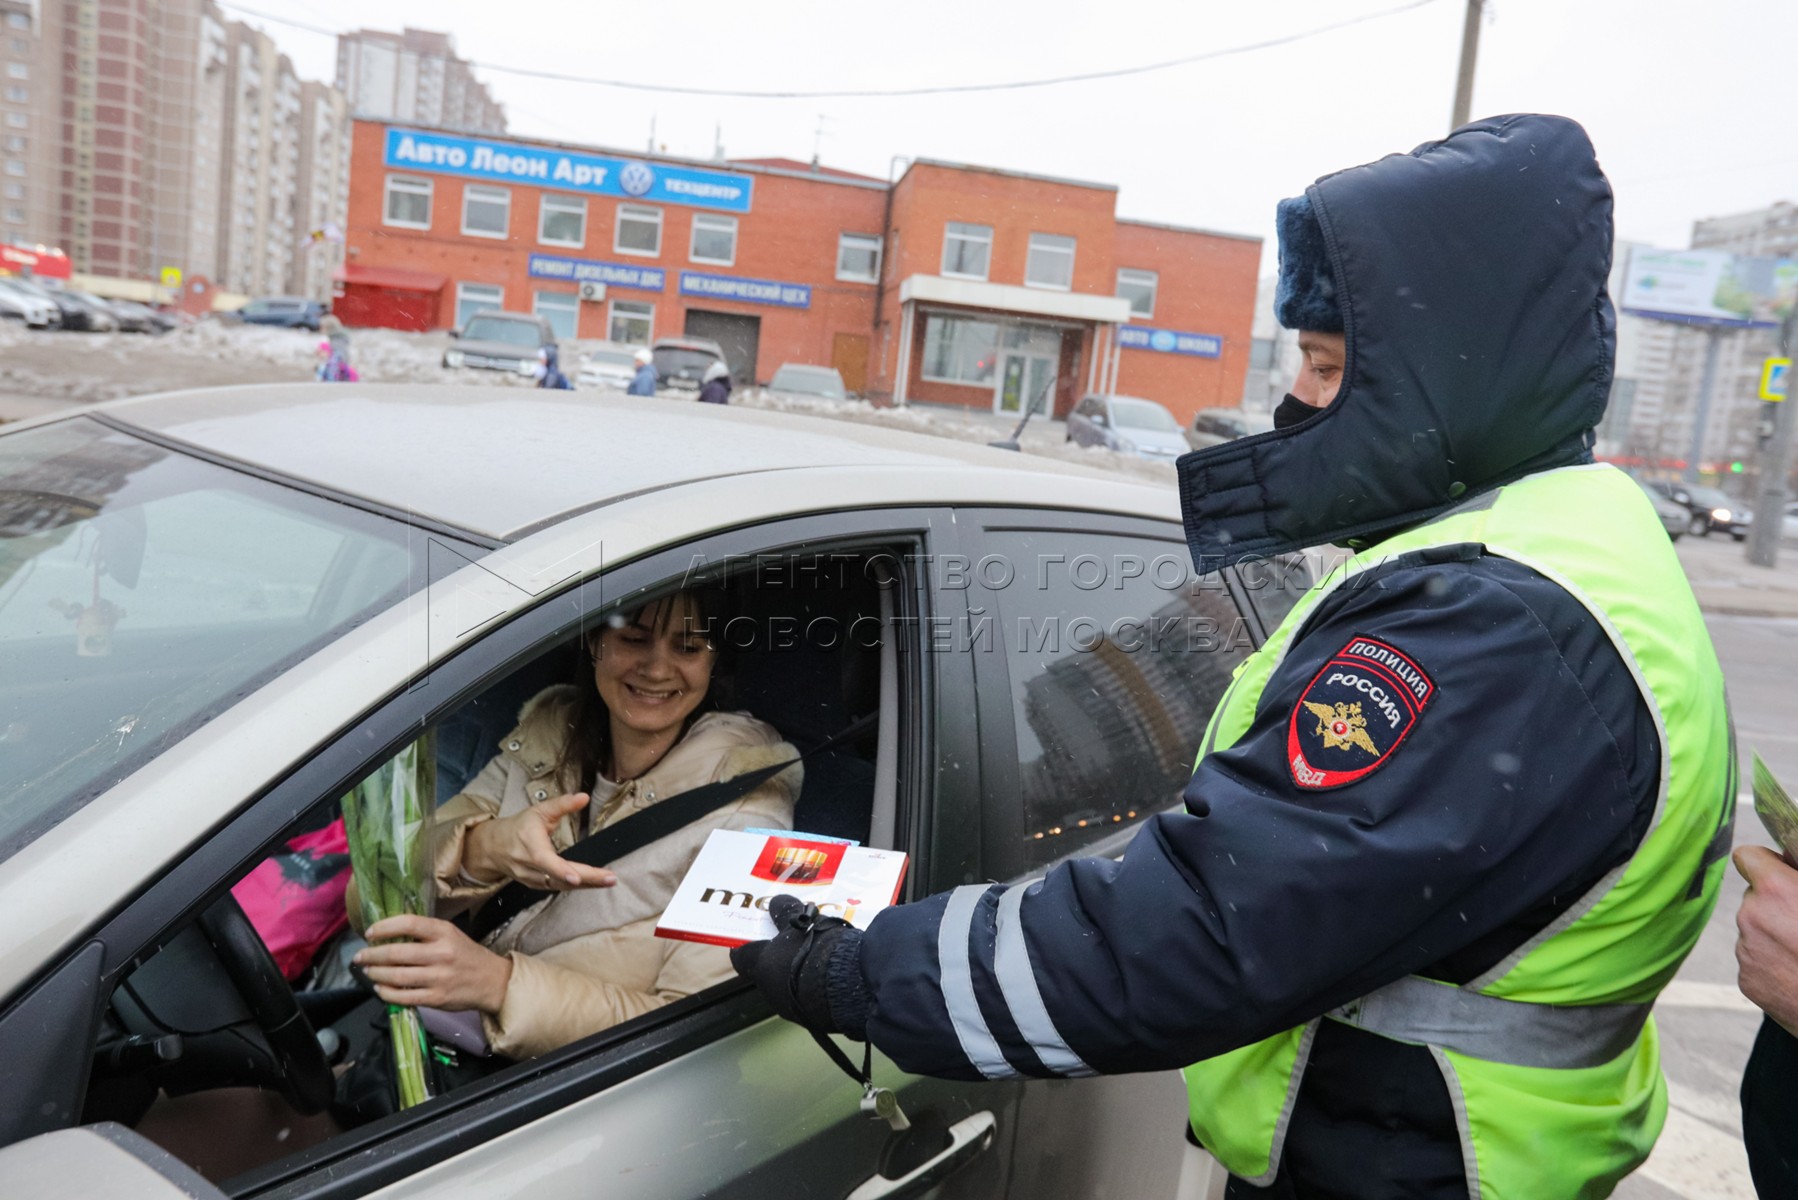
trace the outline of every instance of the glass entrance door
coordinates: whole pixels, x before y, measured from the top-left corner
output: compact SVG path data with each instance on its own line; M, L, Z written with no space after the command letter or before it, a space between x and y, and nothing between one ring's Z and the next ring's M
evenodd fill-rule
M1056 373L1056 363L1053 357L1026 352L1003 351L995 396L995 412L1007 415L1020 415L1024 412L1026 403L1035 403L1041 412L1048 412L1051 406Z

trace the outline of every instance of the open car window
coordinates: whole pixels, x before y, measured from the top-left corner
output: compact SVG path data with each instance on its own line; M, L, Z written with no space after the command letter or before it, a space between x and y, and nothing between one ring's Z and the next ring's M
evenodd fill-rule
M128 972L111 999L98 1043L85 1120L113 1119L131 1126L233 1192L264 1185L417 1124L405 1112L360 1125L340 1094L306 1112L306 1088L290 1078L292 1064L259 1026L260 1009L243 995L245 969L220 947L218 910L236 907L314 1030L324 1063L344 1079L368 1056L392 1052L388 1013L349 962L362 943L346 910L362 888L351 884L352 850L374 840L374 858L402 874L395 833L477 793L493 797L494 764L505 759L524 709L547 692L591 683L594 668L583 634L681 585L678 576L587 613L579 629L519 658L345 786L322 796L268 844L207 916L164 937L167 946ZM791 824L808 832L888 844L907 840L910 768L898 745L911 723L919 656L899 653L893 641L915 608L907 545L875 542L838 551L742 555L707 580L726 594L716 638L725 653L713 682L717 711L752 715L806 757L804 785L792 799ZM534 1058L479 1061L433 1032L425 1044L435 1096L416 1112L421 1119L456 1111L470 1088L485 1096L532 1084L545 1061L568 1063L648 1034L732 983L724 951L715 949L722 970L694 997L637 1013ZM867 731L822 753L809 753L858 722ZM345 821L345 792L364 802Z

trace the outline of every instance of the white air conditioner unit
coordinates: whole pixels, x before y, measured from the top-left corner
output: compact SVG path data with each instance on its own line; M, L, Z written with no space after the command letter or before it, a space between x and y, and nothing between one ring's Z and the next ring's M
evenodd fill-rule
M606 284L592 281L579 283L579 298L583 301L601 302L605 299L606 291Z

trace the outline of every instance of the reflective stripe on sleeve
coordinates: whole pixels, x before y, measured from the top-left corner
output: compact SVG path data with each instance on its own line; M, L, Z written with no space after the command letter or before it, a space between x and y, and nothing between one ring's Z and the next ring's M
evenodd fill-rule
M995 975L1011 1015L1019 1030L1046 1068L1059 1076L1084 1077L1096 1074L1068 1045L1059 1033L1046 1009L1034 973L1020 920L1021 902L1031 883L1015 885L1001 895L996 916Z
M970 959L973 918L987 886L967 885L955 889L948 900L939 928L938 950L941 987L946 1009L961 1048L971 1064L988 1079L1010 1079L1021 1077L1006 1059L984 1020L975 993Z

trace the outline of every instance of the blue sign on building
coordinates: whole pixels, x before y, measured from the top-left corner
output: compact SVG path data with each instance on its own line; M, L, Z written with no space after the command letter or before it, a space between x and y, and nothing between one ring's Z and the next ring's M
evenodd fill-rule
M389 167L503 183L526 183L573 192L622 197L742 213L750 211L754 181L751 176L727 172L667 165L517 143L389 127L385 137L384 164Z
M598 282L614 287L660 292L664 290L666 271L660 268L533 253L528 258L528 273L531 277L580 282Z
M1220 357L1222 338L1216 335L1126 325L1118 328L1117 343L1120 347L1213 358Z
M689 271L680 273L679 290L681 294L795 308L810 308L811 288L807 285L739 277L707 274Z

